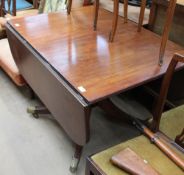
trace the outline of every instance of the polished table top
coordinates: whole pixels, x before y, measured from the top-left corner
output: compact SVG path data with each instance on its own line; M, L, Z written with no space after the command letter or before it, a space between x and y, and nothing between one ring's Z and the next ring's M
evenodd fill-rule
M145 29L138 33L136 23L129 21L126 25L121 17L120 19L114 43L109 43L108 40L109 31L111 28L111 22L112 14L105 10L100 10L97 31L93 31L93 7L83 7L72 11L71 15L67 16L66 12L49 14L50 15L45 14L23 18L15 19L8 22L53 68L56 71L79 93L82 95L87 102L92 103L96 102L106 97L126 90L142 84L155 78L164 73L174 53L183 49L179 46L171 42L168 43L163 66L161 67L158 66L158 59L160 43L160 37L153 33Z

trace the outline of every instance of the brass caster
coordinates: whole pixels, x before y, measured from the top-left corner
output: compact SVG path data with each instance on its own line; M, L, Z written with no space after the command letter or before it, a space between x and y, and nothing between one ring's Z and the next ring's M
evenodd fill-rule
M32 114L33 117L37 119L39 118L39 116L36 112L36 108L34 107L28 107L27 109L27 113Z
M39 118L39 115L35 113L34 115L33 113L33 117L37 119Z
M36 109L37 108L30 106L32 107L28 107L27 109L27 113L34 114Z
M79 162L79 159L74 157L73 156L72 161L70 167L70 171L71 173L75 173L77 170Z

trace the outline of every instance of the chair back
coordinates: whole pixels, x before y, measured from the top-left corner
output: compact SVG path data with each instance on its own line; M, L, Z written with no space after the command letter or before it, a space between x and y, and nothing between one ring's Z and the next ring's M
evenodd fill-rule
M179 62L180 62L184 63L184 56L179 54L175 54L172 59L168 67L162 83L160 93L156 104L155 107L153 114L153 120L151 126L152 130L157 131L159 130L159 128L161 117L163 110L166 99L168 92L171 81L176 67L178 63Z

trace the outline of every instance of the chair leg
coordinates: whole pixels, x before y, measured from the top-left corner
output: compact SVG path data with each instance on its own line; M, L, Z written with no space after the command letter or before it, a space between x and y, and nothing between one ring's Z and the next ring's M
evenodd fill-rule
M1 5L0 9L1 7L0 12L1 12L0 16L3 17L4 17L5 13L4 12L5 4L4 0L1 0L0 3L0 7Z
M91 0L84 0L83 5L84 6L92 5L92 4Z
M70 15L72 4L72 0L68 0L67 7L67 14Z
M39 4L38 0L33 0L33 5L34 9L38 9L38 2Z
M113 42L117 27L118 20L119 10L119 0L114 0L114 10L113 14L114 12L113 16L112 29L109 36L109 41L112 42Z
M16 2L17 1L13 0L12 4L13 2L13 12L12 10L13 16L16 16Z
M0 17L4 16L3 15L3 11L2 8L3 10L2 3L0 0L1 4L0 5Z
M165 52L165 50L167 42L169 35L169 33L171 26L174 14L177 0L170 0L169 5L167 11L166 19L164 27L162 39L161 44L159 55L159 65L161 66L163 63L163 59Z
M79 145L76 144L74 156L73 155L72 161L70 167L70 172L75 173L77 170L78 166L81 156L83 147Z
M99 7L99 0L95 0L94 3L94 26L93 24L94 30L96 30L97 26L98 15Z
M124 0L124 23L127 23L128 21L128 0Z
M8 13L10 13L10 10L11 0L8 0Z
M142 28L144 17L146 5L147 0L142 0L141 5L140 13L139 17L138 28L138 32L140 32Z

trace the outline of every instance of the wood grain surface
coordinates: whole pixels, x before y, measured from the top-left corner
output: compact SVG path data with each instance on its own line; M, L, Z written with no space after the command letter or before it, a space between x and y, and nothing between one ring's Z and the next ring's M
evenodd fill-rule
M14 19L9 22L15 29L36 51L40 53L43 57L59 74L63 76L66 81L76 90L90 103L94 103L107 97L137 86L156 78L165 73L167 67L174 53L183 50L183 48L171 42L168 42L164 59L164 63L162 67L158 66L159 50L161 39L159 36L145 29L140 32L137 32L137 24L130 21L125 24L123 18L119 18L119 22L117 30L116 38L113 43L108 43L108 34L111 29L112 13L105 10L100 9L99 13L98 27L97 31L93 31L93 7L83 7L72 11L71 15L67 16L66 12L49 14L50 15L45 14L23 18Z

